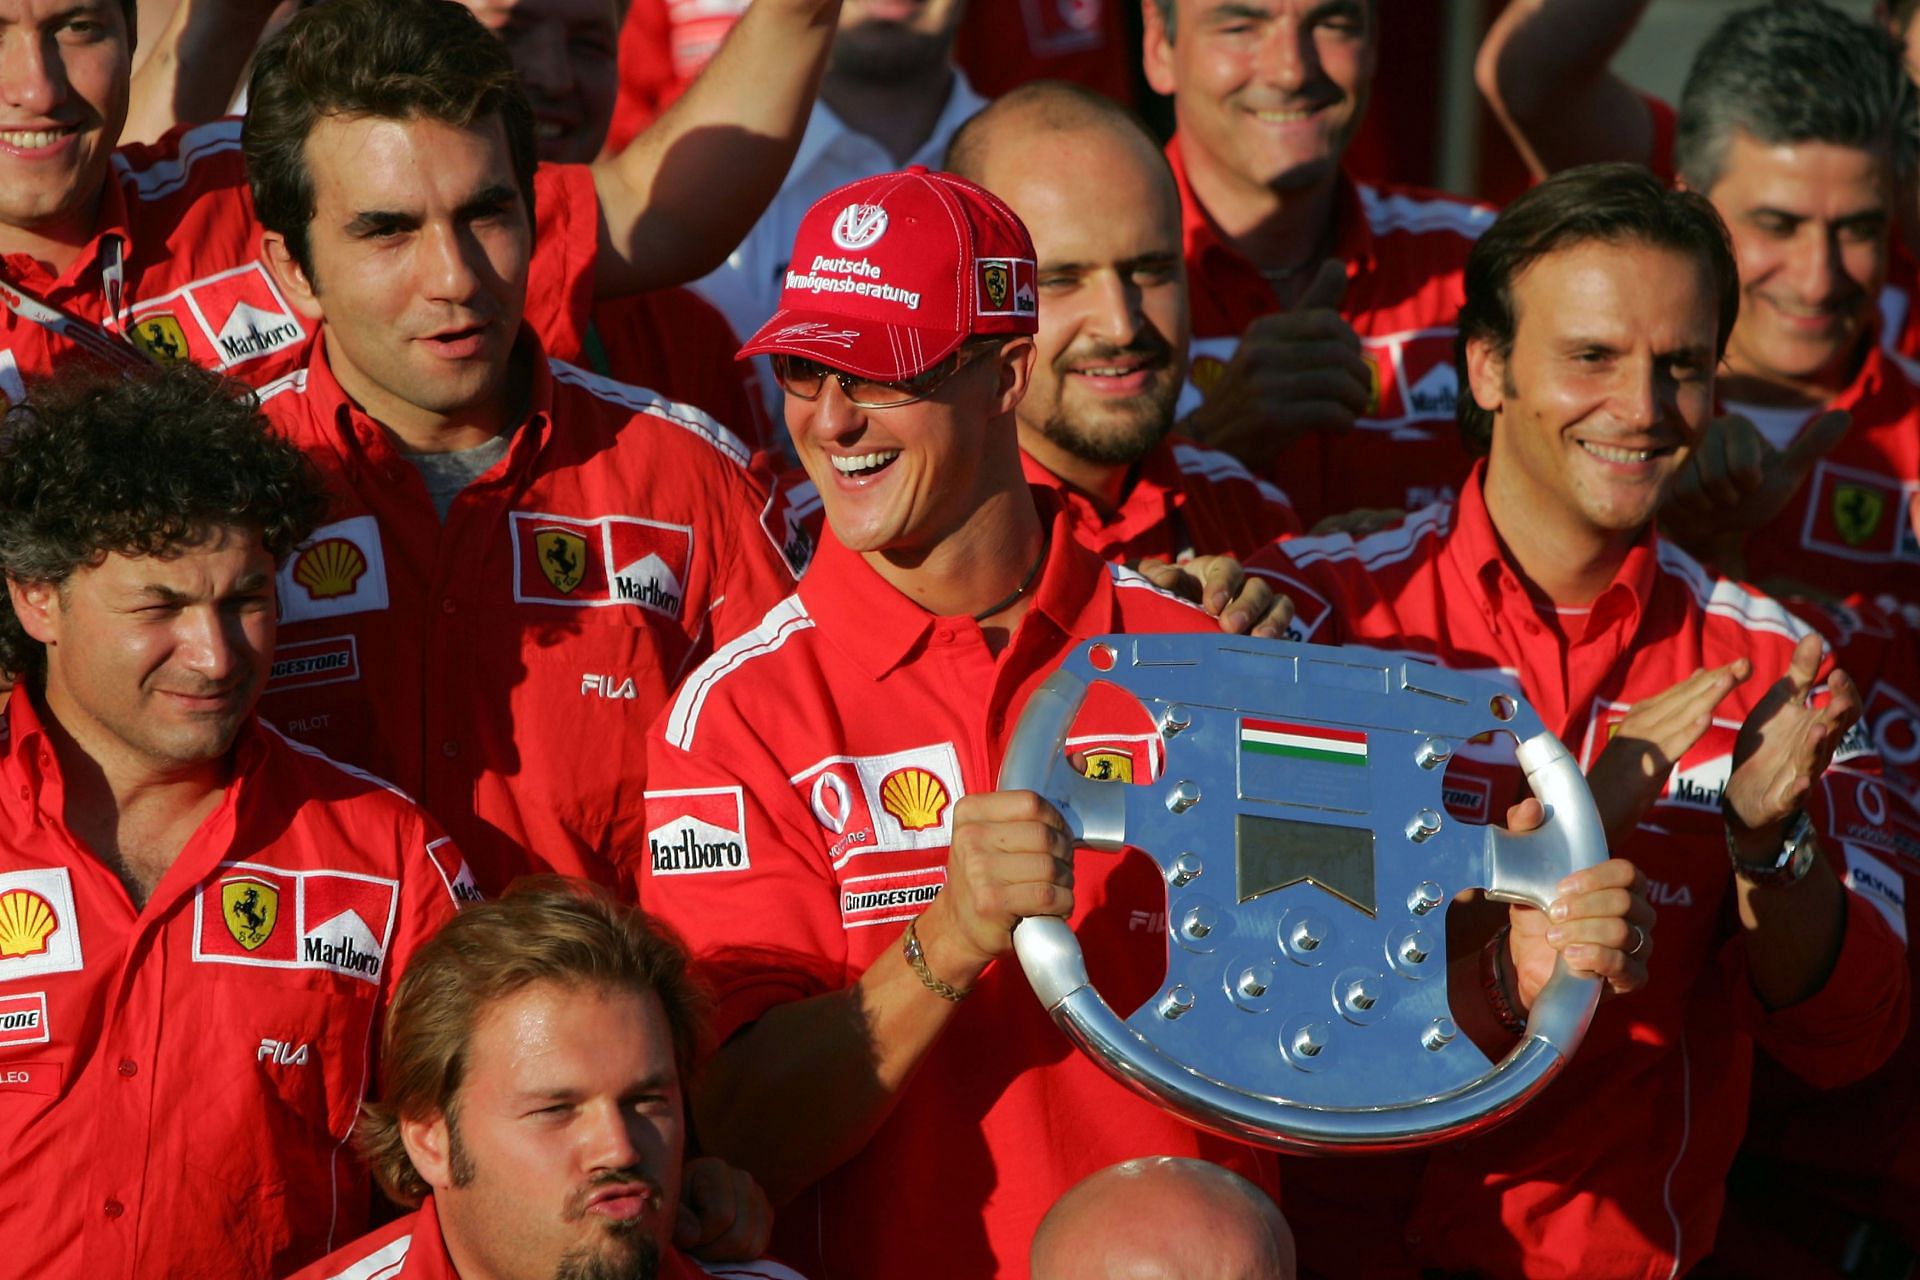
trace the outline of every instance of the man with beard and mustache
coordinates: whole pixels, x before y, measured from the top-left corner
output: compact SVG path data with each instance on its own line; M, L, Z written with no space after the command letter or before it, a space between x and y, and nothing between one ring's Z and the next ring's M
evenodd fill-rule
M1178 562L1197 556L1245 556L1300 528L1291 504L1280 488L1254 477L1233 457L1171 434L1189 343L1187 278L1181 255L1180 202L1167 161L1132 114L1086 89L1061 82L1039 82L1007 94L962 127L949 149L946 167L1000 195L1030 227L1038 256L1039 329L1033 385L1018 409L1019 437L1028 481L1061 495L1078 540L1105 559L1132 563L1147 557Z
M524 881L498 901L467 908L417 953L394 998L381 1057L382 1101L365 1105L355 1138L385 1191L417 1210L299 1272L294 1280L379 1276L399 1280L691 1280L703 1271L672 1245L685 1136L684 1086L702 1033L701 1004L678 943L648 916L576 881L544 877ZM799 1280L777 1263L727 1263L720 1275Z

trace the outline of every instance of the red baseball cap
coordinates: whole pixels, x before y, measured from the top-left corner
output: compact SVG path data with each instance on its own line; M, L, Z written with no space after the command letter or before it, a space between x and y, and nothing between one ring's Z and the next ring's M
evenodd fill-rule
M739 351L740 357L778 353L806 358L881 382L908 379L938 364L971 335L1032 334L1038 330L1034 248L1025 226L1002 201L977 185L950 174L915 167L848 183L815 202L799 224L778 310Z

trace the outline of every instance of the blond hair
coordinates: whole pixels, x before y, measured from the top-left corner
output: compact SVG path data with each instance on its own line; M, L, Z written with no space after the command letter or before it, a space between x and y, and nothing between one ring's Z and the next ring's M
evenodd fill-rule
M417 1205L431 1190L412 1163L401 1137L400 1119L443 1115L453 1126L474 1028L486 1008L532 984L543 982L656 994L666 1014L682 1079L687 1079L704 1030L705 1001L689 975L685 950L669 928L637 908L621 904L596 886L553 875L519 880L501 899L466 907L416 953L400 982L385 1021L378 1101L363 1102L355 1143L383 1190L400 1204Z

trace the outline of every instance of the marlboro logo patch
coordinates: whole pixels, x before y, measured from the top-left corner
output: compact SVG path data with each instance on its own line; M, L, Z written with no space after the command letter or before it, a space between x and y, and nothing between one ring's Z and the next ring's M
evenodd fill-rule
M226 863L197 893L192 960L268 968L324 970L374 983L380 981L397 914L398 881L344 871L295 871L254 863Z
M742 787L730 787L646 792L645 803L649 819L663 818L647 832L651 873L657 876L720 873L751 870L751 864L745 831Z
M677 619L683 611L694 546L692 528L624 516L576 517L517 511L509 515L514 559L514 599L520 603L574 607L637 607Z
M189 361L225 371L303 342L308 332L258 261L192 282L168 294L139 302L133 309L127 336L152 357L168 363Z

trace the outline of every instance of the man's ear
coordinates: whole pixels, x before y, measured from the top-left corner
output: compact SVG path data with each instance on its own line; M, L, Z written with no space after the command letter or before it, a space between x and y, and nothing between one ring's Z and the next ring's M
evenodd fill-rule
M60 630L61 617L58 586L43 582L24 582L8 577L7 584L11 605L23 628L32 639L44 645L57 643Z
M1506 384L1505 361L1497 352L1493 344L1485 339L1478 338L1468 341L1466 359L1470 393L1478 407L1490 413L1497 413L1504 405L1504 388Z
M1173 96L1177 80L1173 65L1173 35L1161 13L1158 0L1140 0L1143 23L1143 59L1145 78L1154 91L1164 96ZM1170 8L1178 0L1167 0Z
M400 1117L398 1121L399 1132L410 1160L422 1179L437 1192L454 1186L450 1129L443 1112L435 1111L428 1118Z
M1032 370L1037 359L1037 349L1032 338L1023 336L1010 341L1003 346L998 356L998 380L995 403L990 416L1013 413L1026 394L1030 384Z
M291 254L283 234L269 230L262 233L263 254L269 271L276 282L295 308L306 318L317 322L324 318L323 311L308 275Z

